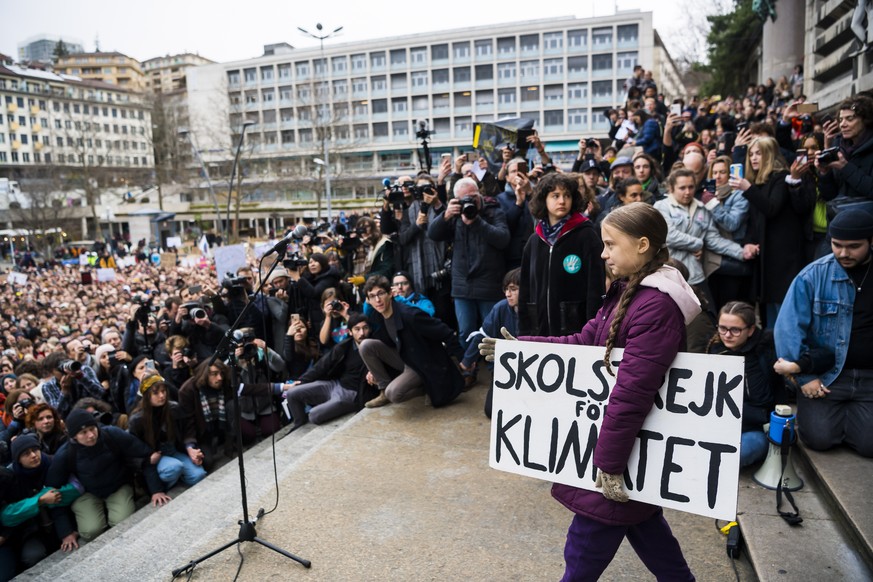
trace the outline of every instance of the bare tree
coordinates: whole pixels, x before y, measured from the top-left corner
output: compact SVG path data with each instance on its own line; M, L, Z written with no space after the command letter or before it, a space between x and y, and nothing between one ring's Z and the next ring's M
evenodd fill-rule
M683 17L671 23L663 32L661 36L677 64L687 71L695 64L707 62L708 37L711 27L708 17L714 15L722 15L734 10L735 0L713 0L703 3L692 0L678 0L677 4Z
M9 207L9 215L16 227L28 230L35 236L30 241L36 240L42 252L50 255L54 247L62 241L61 232L70 232L75 230L79 221L75 208L71 206L63 189L58 167L50 164L39 168L27 168L21 175L23 188L21 200L11 201Z

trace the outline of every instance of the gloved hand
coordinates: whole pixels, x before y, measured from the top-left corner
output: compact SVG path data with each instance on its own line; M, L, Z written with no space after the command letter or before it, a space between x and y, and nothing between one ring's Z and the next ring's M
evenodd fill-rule
M354 285L359 286L364 284L365 280L364 276L359 275L357 276L353 276L348 278L348 282Z
M606 498L616 502L624 503L628 501L628 496L623 487L623 476L620 474L616 475L612 474L608 474L598 470L595 485L596 488L602 488L602 493Z
M491 338L485 337L480 343L478 347L481 355L484 356L485 360L490 362L494 361L495 348L497 339L495 338ZM511 335L505 327L501 327L500 331L504 339L509 340L515 340L518 339Z

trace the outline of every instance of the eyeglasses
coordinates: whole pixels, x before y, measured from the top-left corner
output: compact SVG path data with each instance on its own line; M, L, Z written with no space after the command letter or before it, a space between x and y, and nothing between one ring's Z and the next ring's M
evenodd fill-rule
M368 294L367 297L368 299L373 300L382 299L388 295L388 293L383 290L380 290L380 291L373 293Z
M399 282L396 282L392 283L392 287L403 287L408 286L410 285L409 281L403 281Z
M739 327L727 327L719 325L717 329L719 334L722 335L738 336L744 331L748 329L753 326Z

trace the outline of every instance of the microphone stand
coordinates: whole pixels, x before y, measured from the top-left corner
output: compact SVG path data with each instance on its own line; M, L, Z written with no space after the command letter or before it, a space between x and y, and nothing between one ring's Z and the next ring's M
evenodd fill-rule
M250 520L247 503L247 497L239 399L238 379L239 365L236 358L232 358L231 371L231 385L233 389L233 398L235 413L235 442L237 450L243 515L243 519L238 522L240 526L237 538L204 555L193 560L183 566L172 571L174 579L184 572L192 570L200 563L241 542L255 542L299 563L307 568L311 568L311 562L274 545L257 536L255 521L263 515L263 509L259 511L254 521ZM238 329L248 312L254 304L253 300L248 302L233 324L224 335L215 352L208 362L207 369L213 364L220 354L229 354L231 347L235 345L233 337L233 332ZM254 295L261 292L269 276L280 262L277 260L263 279ZM276 250L279 256L284 256L288 243Z

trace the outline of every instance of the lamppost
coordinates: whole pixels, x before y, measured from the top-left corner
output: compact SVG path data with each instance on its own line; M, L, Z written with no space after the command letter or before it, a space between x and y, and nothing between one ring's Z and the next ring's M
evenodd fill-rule
M250 120L245 120L242 125L232 167L229 183L229 187L226 214L227 218L228 231L230 230L231 194L233 188L233 184L240 156L245 134L247 128L255 124L255 122ZM240 172L237 188L237 196L241 196L241 183L242 177Z
M227 229L222 229L221 215L216 195L207 169L201 157L199 149L195 144L193 134L186 128L180 128L177 133L188 141L207 181L208 188L212 199L216 215L216 230L224 230L226 240L228 237Z
M328 221L332 220L330 185L330 177L329 138L327 125L328 120L324 118L326 108L322 107L317 107L317 114L322 125L321 130L321 136L323 148L323 160L316 158L312 161L323 166L325 174L325 185L327 201L327 215ZM332 31L326 34L315 34L301 27L297 27L301 32L314 39L319 40L321 58L325 72L328 66L324 53L324 40L333 36L340 32L344 26L339 26ZM319 33L324 29L321 23L317 23L316 28Z
M325 178L325 189L326 205L327 217L328 223L332 221L331 189L329 165L328 161L317 158L313 158L313 162L323 167ZM326 147L325 150L325 158L326 154Z

